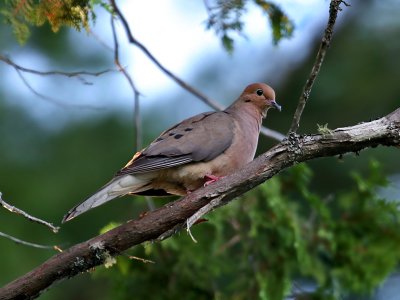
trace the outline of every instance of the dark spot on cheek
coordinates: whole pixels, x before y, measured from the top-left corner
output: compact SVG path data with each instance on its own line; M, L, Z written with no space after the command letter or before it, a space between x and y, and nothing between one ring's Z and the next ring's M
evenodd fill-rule
M177 134L173 137L176 139L179 139L184 136L181 134Z
M248 99L246 100L244 101L246 102L250 102L252 101Z
M189 131L193 130L193 128L187 128L183 131Z

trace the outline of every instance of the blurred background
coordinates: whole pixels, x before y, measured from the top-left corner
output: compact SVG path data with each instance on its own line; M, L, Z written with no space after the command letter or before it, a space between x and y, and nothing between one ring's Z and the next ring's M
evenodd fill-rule
M0 62L0 190L5 201L38 217L58 225L66 212L109 180L133 156L135 142L133 112L133 94L126 79L116 70L97 77L84 76L85 81L61 76L41 76L23 73L28 86L10 65ZM271 111L264 125L286 135L300 94L311 69L328 16L329 1L316 0L300 1L275 1L295 24L293 37L273 45L271 27L265 17L257 8L250 5L244 17L244 36L236 36L232 55L226 52L214 32L206 29L207 12L202 1L121 1L120 7L130 24L134 35L168 68L183 79L223 105L229 105L249 82L266 82L275 88L278 102L284 107L282 112ZM353 1L340 12L332 43L313 89L301 121L299 133L316 133L319 125L326 125L331 129L348 126L382 117L400 106L400 99L400 18L400 3L394 0L380 1ZM22 66L38 70L89 71L114 70L110 18L107 11L99 9L91 34L63 28L55 35L47 25L32 29L32 34L24 46L17 43L10 26L0 23L0 53ZM166 77L135 47L128 44L123 27L117 24L121 53L120 62L126 67L142 95L140 101L144 146L154 139L162 130L187 117L211 109ZM0 213L0 231L28 241L48 245L58 245L63 249L97 235L103 227L111 222L125 222L148 209L145 199L126 197L98 208L62 226L57 235L1 208ZM307 164L314 176L308 185L311 190L324 195L352 189L356 184L348 175L353 170L367 177L371 159L380 163L382 173L392 183L378 192L388 198L399 199L399 149L380 147L345 156L341 160L332 157L312 161ZM116 275L112 278L102 271L81 275L58 284L42 295L40 299L125 299L126 294L117 292L132 289L132 295L141 295L140 286L152 286L147 279L163 288L161 275L147 278ZM3 255L0 274L1 286L37 266L55 253L51 250L42 250L15 244L9 240L0 237L0 248ZM167 277L178 276L167 250L146 247L143 254L158 262L154 265L131 261L119 264L119 268L135 269L138 274L152 271ZM201 246L193 245L184 232L174 238L169 247L183 253L180 242L198 256L208 242L208 225L192 230ZM397 278L395 274L380 288L350 299L398 299L399 291L395 289ZM214 294L205 293L203 289L186 295L185 299L229 299L213 286ZM262 153L277 142L261 135L257 153ZM156 289L150 297L156 299L171 298ZM164 259L172 264L168 270L161 268ZM168 201L154 199L156 207ZM127 279L136 282L136 286L127 287ZM248 295L236 295L238 299L248 299ZM225 216L217 210L214 218ZM47 97L39 97L30 88ZM201 282L205 274L196 274Z

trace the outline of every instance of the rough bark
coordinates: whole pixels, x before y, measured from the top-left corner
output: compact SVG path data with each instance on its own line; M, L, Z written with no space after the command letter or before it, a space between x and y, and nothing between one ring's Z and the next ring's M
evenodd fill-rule
M144 242L167 236L175 229L179 227L204 206L208 206L200 215L229 202L235 198L270 178L282 170L300 162L322 157L339 155L349 152L357 152L367 147L386 146L400 146L400 107L397 110L383 118L349 127L335 129L325 134L319 134L300 136L291 132L288 138L260 156L239 172L226 177L204 188L198 190L179 200L170 203L154 211L149 212L138 219L130 221L108 232L76 245L52 257L36 268L0 289L0 299L30 299L34 298L57 281L77 275L103 263L109 258L116 255L129 248Z

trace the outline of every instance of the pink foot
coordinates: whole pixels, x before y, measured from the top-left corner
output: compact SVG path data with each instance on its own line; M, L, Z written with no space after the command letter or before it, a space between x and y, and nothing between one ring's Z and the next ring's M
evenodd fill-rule
M223 177L223 176L220 177L212 175L205 175L204 178L206 180L204 184L204 186L208 186L208 185L213 183L217 181Z

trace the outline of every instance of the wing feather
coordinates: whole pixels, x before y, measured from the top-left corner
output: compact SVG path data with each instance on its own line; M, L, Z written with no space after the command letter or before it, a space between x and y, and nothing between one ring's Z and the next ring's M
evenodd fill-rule
M132 164L124 168L116 174L117 176L121 175L130 174L146 173L147 172L156 171L162 169L173 167L191 162L193 160L188 156L184 156L180 157L152 157L148 158L143 156L142 159L139 159Z
M209 161L221 154L232 144L235 124L231 116L225 112L210 112L201 114L185 120L165 131L145 149L138 154L121 170L115 175L135 174L155 171L182 165L193 162Z

